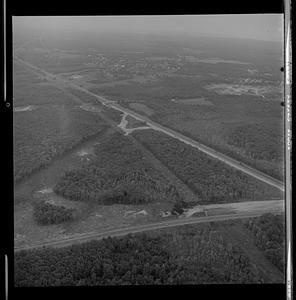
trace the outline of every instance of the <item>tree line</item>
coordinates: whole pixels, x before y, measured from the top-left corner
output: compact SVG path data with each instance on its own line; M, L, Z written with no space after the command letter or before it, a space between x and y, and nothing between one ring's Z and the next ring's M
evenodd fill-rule
M270 213L262 215L261 217L251 219L246 223L246 227L252 232L255 238L255 243L258 248L263 251L264 255L281 271L284 272L285 268L285 233L284 220L283 215L274 215Z
M35 221L36 221L38 225L47 225L58 224L66 222L71 221L74 219L75 209L72 209L61 206L51 204L43 200L39 200L41 201L35 201L33 204L33 217Z
M282 194L275 188L271 188L267 185L243 173L228 166L222 162L192 147L162 133L153 131L148 132L143 131L141 132L135 132L133 135L175 174L193 190L197 196L199 203L213 203L234 202L247 200L255 200L270 197L279 196Z
M48 248L22 251L15 253L15 286L71 286L81 285L88 286L97 285L182 284L227 283L255 283L263 280L249 260L243 253L241 249L225 243L220 234L208 228L200 230L195 227L186 226L181 229L155 233L143 233L117 238L111 238L74 245L62 248Z
M92 201L103 205L116 204L146 204L155 201L174 201L181 198L181 197L175 186L168 182L166 178L147 161L140 150L136 149L132 142L121 134L116 132L104 140L94 150L96 156L90 163L85 165L81 168L65 172L58 181L54 188L55 193L69 199L77 201Z

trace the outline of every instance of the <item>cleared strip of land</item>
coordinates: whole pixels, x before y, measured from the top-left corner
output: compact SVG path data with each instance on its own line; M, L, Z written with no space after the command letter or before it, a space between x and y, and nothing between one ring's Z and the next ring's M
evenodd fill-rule
M178 132L151 120L147 117L139 114L127 108L122 107L118 104L108 100L103 97L98 95L83 88L72 83L70 83L29 63L15 56L17 60L31 68L42 73L48 80L57 82L58 81L70 86L95 97L104 105L122 112L135 118L136 119L147 123L152 129L160 131L168 135L194 147L203 152L245 173L279 189L284 192L284 184L280 181L243 163L217 151Z
M17 251L46 247L48 246L53 247L63 247L78 243L86 242L92 240L98 240L109 237L123 236L129 234L137 233L141 232L185 225L190 224L212 222L256 217L268 212L278 214L284 211L284 200L274 200L272 201L258 201L243 203L232 203L215 205L215 207L223 208L230 211L226 214L210 215L202 217L186 217L165 221L116 229L114 229L99 233L95 232L87 233L78 235L65 239L55 240L41 243L29 246L15 248L14 250ZM203 209L211 210L211 204L207 209L207 206L203 206ZM230 210L236 208L234 212Z

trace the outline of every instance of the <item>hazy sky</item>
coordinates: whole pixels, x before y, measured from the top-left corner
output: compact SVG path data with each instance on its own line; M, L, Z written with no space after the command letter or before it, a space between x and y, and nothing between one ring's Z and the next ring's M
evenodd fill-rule
M283 38L283 15L277 14L267 14L265 15L191 15L169 16L101 16L75 17L50 17L46 16L38 17L30 17L16 16L13 20L14 30L49 31L58 33L61 30L77 32L85 31L102 33L115 32L146 33L174 33L204 35L239 38L247 38L274 41L281 41Z

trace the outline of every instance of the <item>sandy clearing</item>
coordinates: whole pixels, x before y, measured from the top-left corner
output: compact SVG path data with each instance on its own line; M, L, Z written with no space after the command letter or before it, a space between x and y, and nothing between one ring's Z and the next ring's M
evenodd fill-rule
M39 193L46 194L53 193L53 189L51 188L47 188L40 190L35 193Z
M208 90L212 90L221 95L241 95L245 94L250 95L263 96L263 94L269 93L272 87L268 86L259 86L236 84L211 84L204 87ZM244 81L250 83L249 78Z
M78 156L82 157L89 154L90 153L85 150L80 150L82 151L78 151L77 154Z
M25 106L15 107L13 108L13 112L20 112L31 111L38 108L36 107L38 106L30 105L29 106Z

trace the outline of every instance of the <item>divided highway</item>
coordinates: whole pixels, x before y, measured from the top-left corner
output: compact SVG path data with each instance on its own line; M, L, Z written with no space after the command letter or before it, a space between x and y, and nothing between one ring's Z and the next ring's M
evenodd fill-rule
M160 131L187 144L192 146L205 153L227 164L232 167L241 171L255 178L279 189L284 192L284 183L262 172L228 156L209 147L186 136L176 131L166 127L156 122L149 119L149 118L131 110L123 107L113 101L110 101L101 96L89 91L86 89L74 84L69 82L43 70L15 56L16 59L22 63L35 70L40 72L44 75L51 81L57 81L95 97L99 100L101 104L117 110L133 117L136 119L147 123L152 129Z

